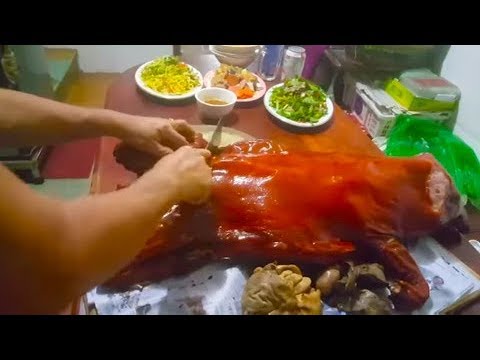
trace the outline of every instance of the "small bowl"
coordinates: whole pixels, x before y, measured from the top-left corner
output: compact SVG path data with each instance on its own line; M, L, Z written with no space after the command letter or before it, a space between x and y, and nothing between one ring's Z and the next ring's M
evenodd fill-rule
M258 52L250 54L242 55L220 52L211 47L210 46L210 51L217 59L221 63L240 67L245 68L254 62L258 55Z
M261 47L261 45L212 45L212 49L213 49L218 52L226 54L237 55L251 55L257 52Z
M235 93L227 89L219 88L211 87L213 88L204 88L196 92L195 96L197 103L198 110L202 118L213 119L218 119L222 117L227 116L233 109L237 100L237 97ZM216 100L225 102L225 104L212 104L207 101Z

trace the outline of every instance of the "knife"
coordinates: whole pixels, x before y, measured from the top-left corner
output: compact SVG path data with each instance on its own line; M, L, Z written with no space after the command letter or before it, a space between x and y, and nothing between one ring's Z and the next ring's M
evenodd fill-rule
M218 121L215 129L210 140L207 145L206 148L208 150L213 154L213 153L217 152L221 141L222 123L223 117L218 119Z
M480 242L478 240L472 239L470 240L469 241L470 245L479 253L480 253Z

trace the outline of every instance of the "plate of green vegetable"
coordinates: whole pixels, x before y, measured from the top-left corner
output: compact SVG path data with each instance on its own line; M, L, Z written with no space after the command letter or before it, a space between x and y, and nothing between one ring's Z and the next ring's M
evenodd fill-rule
M140 66L135 73L135 79L137 86L145 92L153 96L164 99L175 100L185 99L194 95L203 85L203 78L200 72L192 66L181 61L178 57L172 56L164 56L148 62Z
M297 77L287 80L283 83L271 87L264 96L264 104L268 112L277 119L293 126L308 128L321 126L327 122L332 118L334 107L332 102L321 87L300 77Z

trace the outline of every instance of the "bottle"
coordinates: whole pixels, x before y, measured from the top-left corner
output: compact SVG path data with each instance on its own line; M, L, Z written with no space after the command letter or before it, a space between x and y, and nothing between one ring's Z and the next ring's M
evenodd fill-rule
M265 45L262 50L259 62L259 66L258 73L261 78L267 81L272 81L276 79L279 74L282 62L284 50L284 45Z
M282 73L281 80L289 79L297 76L301 76L305 65L305 61L306 57L305 50L303 47L295 46L291 46L286 50L283 62Z

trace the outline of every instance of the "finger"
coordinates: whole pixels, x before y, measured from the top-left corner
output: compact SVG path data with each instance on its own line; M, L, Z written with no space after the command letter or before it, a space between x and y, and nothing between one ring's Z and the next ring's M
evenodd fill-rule
M164 130L162 135L164 144L169 146L170 147L174 150L175 150L181 147L189 144L189 142L179 133L172 127L166 127Z
M204 187L203 187L202 191L197 194L195 199L191 199L190 202L191 204L195 205L199 205L206 202L210 197L211 195L211 186L210 184Z
M206 203L210 196L210 193L206 193L202 195L202 197L196 199L191 201L190 202L191 205L201 205L205 203Z
M205 149L194 149L195 151L196 152L202 156L206 159L208 159L212 156L211 155L210 151L209 151Z
M167 155L173 153L173 150L170 148L157 143L155 147L154 146L155 155L159 157L162 157Z
M191 126L184 120L173 120L171 124L177 132L184 136L186 140L190 143L192 143L195 139L195 132Z

